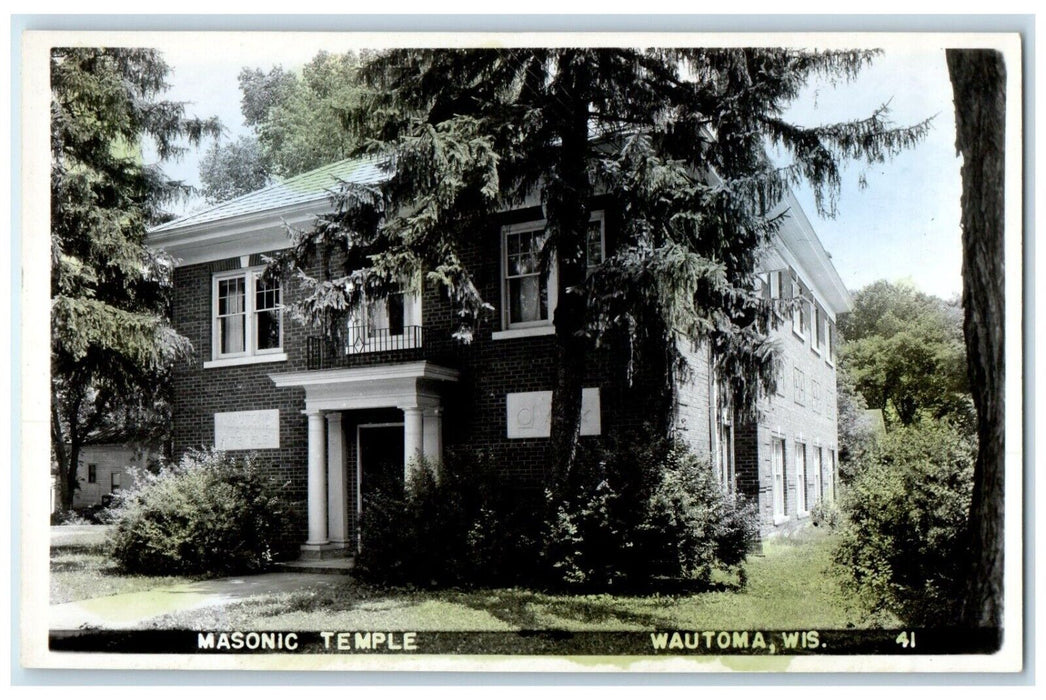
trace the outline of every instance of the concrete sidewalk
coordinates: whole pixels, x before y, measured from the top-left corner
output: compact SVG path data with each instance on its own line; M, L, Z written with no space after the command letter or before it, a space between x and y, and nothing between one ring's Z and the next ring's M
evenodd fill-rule
M49 630L72 630L84 627L94 627L106 629L124 629L138 627L150 619L167 614L236 603L254 596L278 594L306 589L319 589L341 585L351 580L348 575L329 573L268 573L256 575L224 578L163 587L151 590L109 596L49 606Z

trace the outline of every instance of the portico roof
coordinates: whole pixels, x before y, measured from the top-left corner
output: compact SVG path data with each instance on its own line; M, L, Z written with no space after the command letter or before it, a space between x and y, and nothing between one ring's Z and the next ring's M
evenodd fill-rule
M388 407L403 408L423 406L436 406L440 405L439 382L457 382L460 374L457 370L425 361L394 363L362 367L273 374L269 376L277 387L302 387L306 393L306 411L345 410Z

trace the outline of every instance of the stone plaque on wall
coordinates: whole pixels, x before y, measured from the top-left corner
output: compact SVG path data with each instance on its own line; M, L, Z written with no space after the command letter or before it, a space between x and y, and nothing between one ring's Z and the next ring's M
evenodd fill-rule
M279 409L266 410L240 411L218 413L214 413L215 448L222 450L246 450L279 448Z
M533 392L507 393L506 398L507 437L511 439L526 438L546 438L550 436L550 424L552 391L547 391ZM601 435L600 400L598 388L585 388L582 392L581 422L580 435Z

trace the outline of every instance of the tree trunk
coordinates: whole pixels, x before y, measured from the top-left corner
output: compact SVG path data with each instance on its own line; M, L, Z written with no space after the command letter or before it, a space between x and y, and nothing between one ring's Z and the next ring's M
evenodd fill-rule
M1001 627L1003 598L1004 372L1004 203L1005 67L1001 54L991 50L947 50L947 61L953 88L957 130L956 147L963 157L962 176L963 304L968 373L977 413L978 447L970 519L971 560L962 609L962 623L975 627Z
M557 303L554 320L556 353L556 380L552 396L550 436L551 460L554 489L560 489L568 480L576 457L580 429L582 393L589 343L584 334L586 323L586 300L584 285L587 273L586 245L591 189L587 169L588 133L588 103L584 96L588 83L584 58L561 64L563 90L557 97L561 126L561 157L556 178L549 184L547 202L549 223L558 234L555 241L558 274Z

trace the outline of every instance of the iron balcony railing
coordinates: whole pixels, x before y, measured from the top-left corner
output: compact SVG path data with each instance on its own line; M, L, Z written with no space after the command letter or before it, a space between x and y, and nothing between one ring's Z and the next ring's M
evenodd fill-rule
M331 338L316 336L309 337L307 341L307 365L309 370L327 369L354 364L353 359L365 354L413 351L420 353L423 347L424 333L424 326L405 326L395 329L375 329L359 326L347 328L345 336L341 338Z

